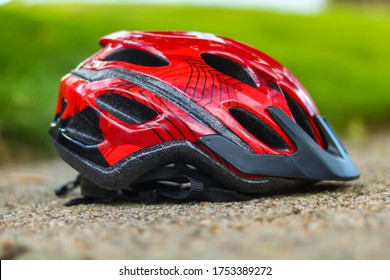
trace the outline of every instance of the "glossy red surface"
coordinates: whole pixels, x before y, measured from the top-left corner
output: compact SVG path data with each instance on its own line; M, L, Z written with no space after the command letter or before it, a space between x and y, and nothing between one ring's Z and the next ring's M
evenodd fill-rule
M210 113L251 147L255 153L295 153L294 144L276 124L266 110L267 106L276 106L282 108L288 115L292 116L286 100L282 93L266 85L269 81L276 82L282 89L290 94L305 110L310 117L319 112L306 90L290 72L279 63L263 53L251 47L229 39L205 33L163 32L132 32L122 31L103 37L100 41L104 48L82 64L81 68L96 70L115 68L122 68L152 76L181 91L189 100ZM91 106L101 111L99 125L105 140L97 146L107 162L112 165L140 149L164 142L175 140L185 140L197 143L201 135L216 134L212 130L192 117L182 109L160 96L120 78L116 78L90 82L68 74L62 79L60 87L60 95L66 99L68 104L61 118L65 119L87 106ZM96 104L96 97L107 92L114 93L129 97L155 110L159 114L156 118L145 123L128 125L106 112ZM272 149L253 136L234 119L228 110L232 105L244 108L265 121L275 129L292 148L288 151L280 151ZM102 61L108 54L125 47L134 48L163 56L169 61L169 65L156 67L136 65L130 63L114 61ZM216 54L230 59L245 67L258 87L253 87L217 71L204 62L201 57L202 53ZM318 143L323 146L320 133L310 118ZM61 110L58 104L57 114ZM221 160L213 155L217 160Z

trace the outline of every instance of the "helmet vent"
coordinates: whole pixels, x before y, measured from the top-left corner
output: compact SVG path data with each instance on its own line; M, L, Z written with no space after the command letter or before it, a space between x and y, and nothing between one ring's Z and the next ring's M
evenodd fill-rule
M290 149L289 145L285 142L283 138L268 124L263 120L246 110L242 108L238 107L230 107L229 110L233 117L251 134L259 140L265 144L273 149L284 151L286 151Z
M115 117L124 122L128 124L134 124L143 123L153 119L157 117L157 113L152 109L141 103L127 97L117 94L110 93L106 93L101 95L97 97L96 101L99 106L106 111Z
M250 74L247 69L246 69L238 63L232 60L225 57L213 54L207 53L202 53L201 56L204 61L211 67L217 70L222 73L240 81L253 87L257 87L256 83Z
M169 61L163 56L137 49L131 48L121 48L107 55L103 60L106 61L118 61L123 62L130 63L143 66L165 66L169 65Z
M290 110L296 122L312 139L316 141L315 133L314 132L310 122L307 114L301 106L288 94L284 91L283 92L285 97L288 104Z
M59 110L59 111L55 116L55 117L54 121L58 122L60 118L64 112L66 108L67 104L67 100L65 98L61 97L59 100L59 104L57 105Z
M73 139L77 141L86 145L96 145L100 143L104 140L101 132L99 128L99 112L91 107L87 107L80 112L75 113L70 119L68 123L65 128L64 134Z

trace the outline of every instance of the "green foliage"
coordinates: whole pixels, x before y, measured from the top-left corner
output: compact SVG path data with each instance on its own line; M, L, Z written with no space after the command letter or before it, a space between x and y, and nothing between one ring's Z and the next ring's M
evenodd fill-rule
M164 6L82 5L30 5L10 4L0 8L1 43L0 52L0 145L3 152L5 145L14 150L21 147L29 147L37 151L48 151L50 146L47 133L49 124L54 114L59 79L91 54L98 50L98 39L105 34L120 30L185 30L211 32L240 40L264 51L288 67L308 89L320 110L338 130L347 131L351 119L354 127L357 119L363 126L375 123L385 124L390 118L390 49L389 45L390 31L390 11L369 10L361 11L338 6L332 8L324 14L312 16L305 16L256 11L208 8Z

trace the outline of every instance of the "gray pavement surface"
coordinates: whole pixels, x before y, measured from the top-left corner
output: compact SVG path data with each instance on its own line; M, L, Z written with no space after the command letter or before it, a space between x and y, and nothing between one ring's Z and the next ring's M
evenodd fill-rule
M65 207L67 199L79 196L77 191L64 199L57 198L52 191L56 186L73 178L76 172L59 160L4 166L0 168L0 259L390 259L390 133L370 135L370 140L359 144L346 141L347 148L361 171L361 178L355 181L344 183L327 182L242 202L222 203L197 202L182 204L164 204L152 205L137 203L122 203L110 205L91 204Z

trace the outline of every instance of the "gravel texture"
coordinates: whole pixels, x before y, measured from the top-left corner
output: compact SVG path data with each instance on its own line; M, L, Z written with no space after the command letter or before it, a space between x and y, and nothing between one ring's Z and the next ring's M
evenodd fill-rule
M347 142L347 148L361 170L361 178L353 182L343 183L328 182L243 202L221 203L196 202L183 204L164 204L152 205L137 203L120 203L109 205L94 204L65 207L64 203L70 198L79 196L77 191L64 199L57 198L53 193L54 187L71 179L77 173L59 160L0 167L0 259L284 259L390 259L390 133L371 136L370 142L357 143Z

